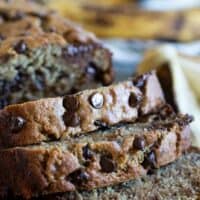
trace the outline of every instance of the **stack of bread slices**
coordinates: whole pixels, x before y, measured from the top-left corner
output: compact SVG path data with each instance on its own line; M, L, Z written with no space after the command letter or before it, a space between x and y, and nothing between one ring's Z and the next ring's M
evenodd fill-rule
M140 177L144 177L150 173L158 173L162 167L179 159L178 164L187 162L190 167L190 173L196 170L197 178L199 174L199 153L192 152L191 155L182 156L190 147L190 124L192 120L192 116L175 113L171 107L165 101L161 87L154 71L139 76L120 83L110 85L113 79L111 60L111 55L108 50L101 46L97 39L91 34L84 31L80 28L56 14L46 10L29 1L19 0L21 4L11 1L0 1L0 15L2 19L0 26L1 41L0 50L0 84L1 94L0 98L5 104L0 111L0 199L29 199L33 198L44 199L133 199L143 199L148 196L148 191L143 197L133 189L137 188L137 182L131 182ZM198 188L193 190L193 195L197 195ZM165 169L166 173L170 173L170 169ZM142 194L145 189L140 186ZM103 88L98 85L109 85ZM109 190L113 190L113 194L109 194ZM118 192L123 194L116 197ZM85 88L95 88L85 90ZM193 165L197 165L196 169Z
M8 106L0 111L0 186L1 195L6 196L10 194L27 198L55 193L94 189L117 184L143 176L150 171L163 166L174 161L182 155L190 146L190 134L189 123L193 120L187 115L175 114L169 105L165 103L160 85L154 72L152 72L129 80L124 82L106 87L101 87L97 89L86 90L75 94L62 97L42 99Z

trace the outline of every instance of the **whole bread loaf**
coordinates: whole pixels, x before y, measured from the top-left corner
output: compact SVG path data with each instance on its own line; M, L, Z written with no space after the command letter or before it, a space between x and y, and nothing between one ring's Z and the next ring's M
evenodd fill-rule
M27 198L35 196L53 193L71 191L83 189L90 190L96 188L112 185L130 180L144 175L150 170L160 167L176 160L190 145L190 130L188 125L192 121L189 116L180 115L171 117L166 120L160 120L150 123L122 124L109 129L96 131L88 135L84 135L66 140L62 142L44 143L40 145L35 145L23 147L18 147L6 149L0 151L0 195L4 197L10 194Z
M35 100L44 97L49 97L62 96L66 94L70 94L84 89L93 88L103 85L108 85L112 82L114 77L111 59L111 54L108 49L104 48L96 37L91 33L84 30L79 26L51 11L30 1L22 0L17 1L0 1L0 90L0 109L9 104L19 103L31 100Z
M134 79L106 87L102 87L97 89L83 91L76 94L63 97L44 99L36 101L28 102L21 104L11 105L0 111L0 148L4 148L23 145L39 143L43 141L49 141L61 139L66 139L67 137L76 136L82 133L87 134L87 133L98 129L104 126L110 126L122 122L134 122L139 117L157 111L165 102L161 88L154 71L135 78Z

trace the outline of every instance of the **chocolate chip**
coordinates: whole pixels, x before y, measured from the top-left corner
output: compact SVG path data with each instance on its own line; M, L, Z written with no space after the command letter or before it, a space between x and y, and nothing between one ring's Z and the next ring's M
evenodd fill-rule
M73 112L78 110L79 106L79 102L77 98L72 95L68 95L64 97L63 100L63 106L69 111Z
M74 184L80 186L88 182L89 178L90 178L89 174L82 169L79 169L75 171L68 176L67 179L70 181Z
M156 166L156 157L154 152L152 151L146 155L144 160L142 164L144 168L152 168Z
M142 95L138 94L137 95L134 93L132 91L129 97L129 104L131 107L135 107L140 103L142 99Z
M39 91L43 90L46 84L45 76L43 72L38 70L35 72L35 79L33 85L33 89L35 90L39 90Z
M136 136L134 139L133 143L133 147L139 150L144 150L145 146L146 143L144 138L142 137Z
M88 46L83 45L85 46L82 45L78 47L78 50L83 53L87 52L89 50Z
M104 122L100 120L96 120L94 123L94 125L99 127L99 129L104 130L108 129L109 128L107 124Z
M80 125L80 118L78 114L77 113L69 112L65 112L63 116L63 119L66 126L76 127L76 126Z
M146 75L141 75L134 79L133 80L133 85L141 89L143 89L145 85L146 80L148 76L148 74L144 74Z
M83 154L83 156L86 160L94 158L93 157L93 153L90 149L88 144L82 148Z
M27 50L27 46L25 42L22 40L21 40L14 46L14 49L17 53L21 54L25 54Z
M64 48L63 47L62 54L64 58L68 58L70 56L75 56L78 52L78 48L76 46L70 45L68 46Z
M102 155L100 159L100 165L103 172L110 173L114 171L115 171L116 167L115 163L113 161L111 156L106 155Z
M19 117L11 116L9 120L10 128L10 129L12 133L17 133L23 128L25 124L25 120L21 117L17 116Z
M95 93L91 95L90 99L90 103L94 108L98 109L102 108L104 102L104 98L102 94L98 93Z
M169 105L167 104L163 106L160 110L159 114L163 120L164 119L165 119L170 116L173 117L174 116L175 118L176 115L174 110L171 105Z
M96 77L97 73L97 69L95 65L92 63L88 63L88 64L85 69L86 76L87 75L90 77Z

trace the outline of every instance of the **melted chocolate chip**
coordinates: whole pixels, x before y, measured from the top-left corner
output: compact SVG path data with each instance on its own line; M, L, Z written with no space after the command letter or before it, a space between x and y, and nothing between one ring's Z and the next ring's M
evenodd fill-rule
M88 182L89 178L90 178L88 173L86 172L82 169L79 169L75 171L68 176L67 179L73 183L74 184L80 186Z
M134 93L132 91L129 97L129 104L131 107L135 107L140 103L142 99L142 95L138 94L137 95Z
M110 173L114 171L115 171L116 167L115 163L113 161L111 156L106 155L102 155L100 159L100 165L103 172Z
M45 77L44 73L43 72L38 70L38 71L35 72L35 76L34 89L39 90L39 91L43 90L46 84Z
M104 122L100 120L96 120L94 123L94 125L99 127L99 129L104 130L108 129L109 128L107 124Z
M62 54L64 58L68 58L70 56L75 56L78 52L78 48L76 46L70 45L68 46L64 48L63 47Z
M139 150L144 150L146 143L144 138L142 137L136 136L134 139L133 143L133 147Z
M176 115L174 110L173 109L170 105L167 104L163 106L160 111L159 114L163 120L164 119L165 119L170 116L172 117Z
M65 112L63 116L63 119L66 126L76 127L76 126L80 125L80 118L77 113L69 112Z
M77 98L72 95L68 95L64 97L63 100L63 106L69 111L73 112L78 110L79 106L79 102Z
M11 116L9 120L10 129L12 133L17 133L22 129L25 124L25 120L21 117L17 116L19 117Z
M150 168L154 168L156 165L156 157L154 152L152 151L146 155L144 160L142 164L144 168L147 168L145 169Z
M0 95L2 95L2 96L7 93L9 92L9 86L8 81L2 80L0 80Z
M134 79L133 81L133 85L141 89L143 89L145 85L146 80L148 76L146 73L145 75L141 75Z
M92 63L88 63L88 64L85 69L86 76L87 74L89 77L96 78L97 74L97 70L96 65L95 67Z
M82 148L83 154L83 156L86 160L90 159L89 160L93 158L93 153L90 149L88 144Z
M21 40L14 46L14 50L18 53L21 54L25 54L26 53L28 48L27 47L26 43L22 40Z
M91 95L90 98L90 103L94 108L98 109L102 108L102 107L104 103L104 98L102 94L98 93L95 93Z

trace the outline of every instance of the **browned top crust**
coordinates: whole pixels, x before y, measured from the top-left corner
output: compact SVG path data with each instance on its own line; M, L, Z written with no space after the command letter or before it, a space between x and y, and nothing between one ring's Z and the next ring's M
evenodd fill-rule
M80 45L83 44L94 44L99 45L99 42L95 36L91 33L84 30L79 26L54 12L36 4L33 2L24 0L14 1L0 1L0 36L1 40L0 51L0 56L7 55L10 51L14 51L13 48L15 44L21 40L31 49L41 46L48 41L48 44L57 44L66 46L70 44Z
M4 148L9 147L32 144L38 143L44 141L63 139L68 137L90 132L100 128L110 126L122 122L133 122L139 117L151 113L159 109L165 102L161 88L154 71L152 72L135 78L135 79L116 84L111 86L98 88L93 90L86 90L73 95L69 95L65 97L51 98L19 104L9 106L0 111L0 148Z

